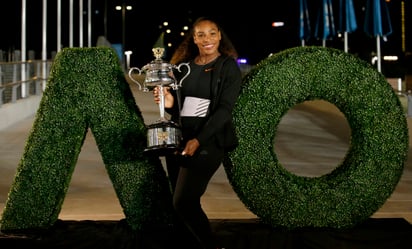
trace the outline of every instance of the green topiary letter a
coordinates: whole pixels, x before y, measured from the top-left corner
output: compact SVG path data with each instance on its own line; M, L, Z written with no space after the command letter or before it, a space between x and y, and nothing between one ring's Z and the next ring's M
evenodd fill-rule
M0 227L2 231L35 228L47 228L53 225L57 219L73 173L80 151L89 128L93 134L107 171L124 212L128 224L134 229L139 229L147 225L153 225L157 223L169 223L171 219L171 196L166 174L158 158L150 158L142 154L146 143L146 130L141 113L138 108L115 53L111 48L65 48L57 55L29 137L4 209Z

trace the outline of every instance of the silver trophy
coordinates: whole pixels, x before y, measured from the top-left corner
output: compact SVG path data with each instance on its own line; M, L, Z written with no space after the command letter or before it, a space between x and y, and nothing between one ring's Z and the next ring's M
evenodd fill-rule
M182 138L180 125L172 121L165 118L164 93L164 87L170 87L175 90L176 90L182 86L182 82L190 73L190 67L188 63L182 63L177 66L163 61L162 58L164 52L164 48L152 48L155 60L146 65L141 69L134 67L130 68L128 74L130 79L138 85L140 90L144 92L152 91L157 86L159 90L160 103L159 104L160 118L154 123L147 126L148 130L147 139L147 147L144 152L153 152L159 155L164 155L170 152L179 149ZM173 72L174 69L180 72L183 66L187 66L187 73L177 82ZM141 83L136 79L133 78L136 73L139 75L145 74L145 79L143 83Z

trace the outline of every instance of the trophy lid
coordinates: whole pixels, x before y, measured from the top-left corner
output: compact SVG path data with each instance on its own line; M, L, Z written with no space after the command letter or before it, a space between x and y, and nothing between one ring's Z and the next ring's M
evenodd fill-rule
M165 50L166 49L161 47L157 47L152 49L153 54L155 58L155 59L143 67L143 70L157 69L164 70L172 70L170 69L174 67L171 64L163 60L162 59Z
M160 47L156 47L152 49L153 54L155 58L156 59L152 62L160 63L158 62L163 62L162 58L164 54L165 48Z

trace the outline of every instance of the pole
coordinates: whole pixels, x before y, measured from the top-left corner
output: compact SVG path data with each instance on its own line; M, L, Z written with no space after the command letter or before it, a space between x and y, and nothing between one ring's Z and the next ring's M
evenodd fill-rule
M344 33L344 52L348 52L348 33L346 30Z
M69 13L69 47L72 48L73 46L73 15L74 17L73 12L73 0L70 0Z
M377 48L377 68L380 73L381 71L381 54L380 41L380 37L379 34L376 38Z
M21 85L21 92L22 98L28 97L27 96L26 88L26 83L24 82L26 79L26 0L22 0L22 7L21 26L21 59L22 63L21 74L21 79L23 82Z
M126 1L124 0L122 2L122 61L124 69L127 70L125 63L125 59L126 43Z
M83 0L79 0L79 47L82 48L83 46Z
M44 91L46 87L46 71L47 61L46 63L47 57L47 0L43 0L43 6L42 29L43 27L42 36L42 90Z
M91 47L92 45L92 9L91 0L88 0L88 47Z
M61 49L61 0L58 0L57 5L57 51L58 53Z

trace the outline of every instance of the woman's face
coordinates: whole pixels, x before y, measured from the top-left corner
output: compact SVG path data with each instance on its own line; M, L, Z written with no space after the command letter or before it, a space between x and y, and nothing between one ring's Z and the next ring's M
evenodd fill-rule
M205 20L198 23L194 28L194 32L193 36L194 42L197 46L199 50L199 53L202 54L209 55L217 53L221 38L221 34L216 24L210 21Z

